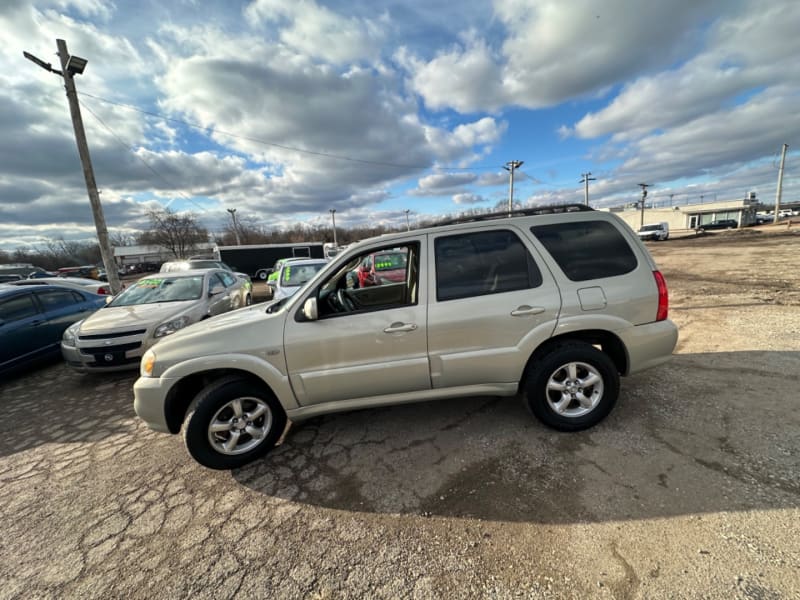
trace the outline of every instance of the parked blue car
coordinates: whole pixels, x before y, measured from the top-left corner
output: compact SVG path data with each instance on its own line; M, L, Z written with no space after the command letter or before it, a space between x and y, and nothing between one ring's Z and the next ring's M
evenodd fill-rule
M55 285L21 287L0 285L0 374L29 361L49 355L60 356L60 343L64 330L71 324L88 316L106 304L106 297Z

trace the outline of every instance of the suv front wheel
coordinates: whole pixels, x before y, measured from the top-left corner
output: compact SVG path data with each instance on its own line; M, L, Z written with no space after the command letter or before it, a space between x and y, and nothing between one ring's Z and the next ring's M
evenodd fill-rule
M263 455L273 448L283 432L286 424L286 414L277 399L266 389L238 377L227 377L211 384L198 395L194 411L190 414L184 427L184 440L190 455L201 464L209 468L223 470L237 468Z
M561 431L576 431L592 427L608 415L615 403L619 392L619 374L613 362L606 354L585 342L565 342L556 346L548 353L531 365L532 370L526 384L526 397L529 408L545 425Z

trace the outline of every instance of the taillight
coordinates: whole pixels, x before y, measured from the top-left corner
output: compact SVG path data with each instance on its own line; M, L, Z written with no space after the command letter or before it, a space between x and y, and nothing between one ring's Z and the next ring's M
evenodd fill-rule
M656 270L657 271L653 271L654 277L656 281L658 292L658 306L656 318L656 321L662 321L667 319L668 315L668 292L666 282L661 272Z
M102 286L98 288L97 293L99 295L106 295L109 293L108 290L105 286Z

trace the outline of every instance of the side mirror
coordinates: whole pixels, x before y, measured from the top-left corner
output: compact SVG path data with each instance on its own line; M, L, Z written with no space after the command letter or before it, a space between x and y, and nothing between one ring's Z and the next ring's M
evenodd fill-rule
M318 314L317 297L309 297L305 302L303 306L303 314L306 319L310 321L314 321L318 319Z
M209 296L214 296L219 294L225 291L225 287L220 284L214 284L216 285L212 286L209 292Z

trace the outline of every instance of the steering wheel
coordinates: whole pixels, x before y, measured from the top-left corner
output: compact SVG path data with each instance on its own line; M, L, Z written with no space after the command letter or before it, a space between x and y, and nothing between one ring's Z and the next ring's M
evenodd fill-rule
M339 288L336 293L336 301L340 306L342 311L347 312L351 312L356 310L356 306L352 299L349 296L344 288Z

